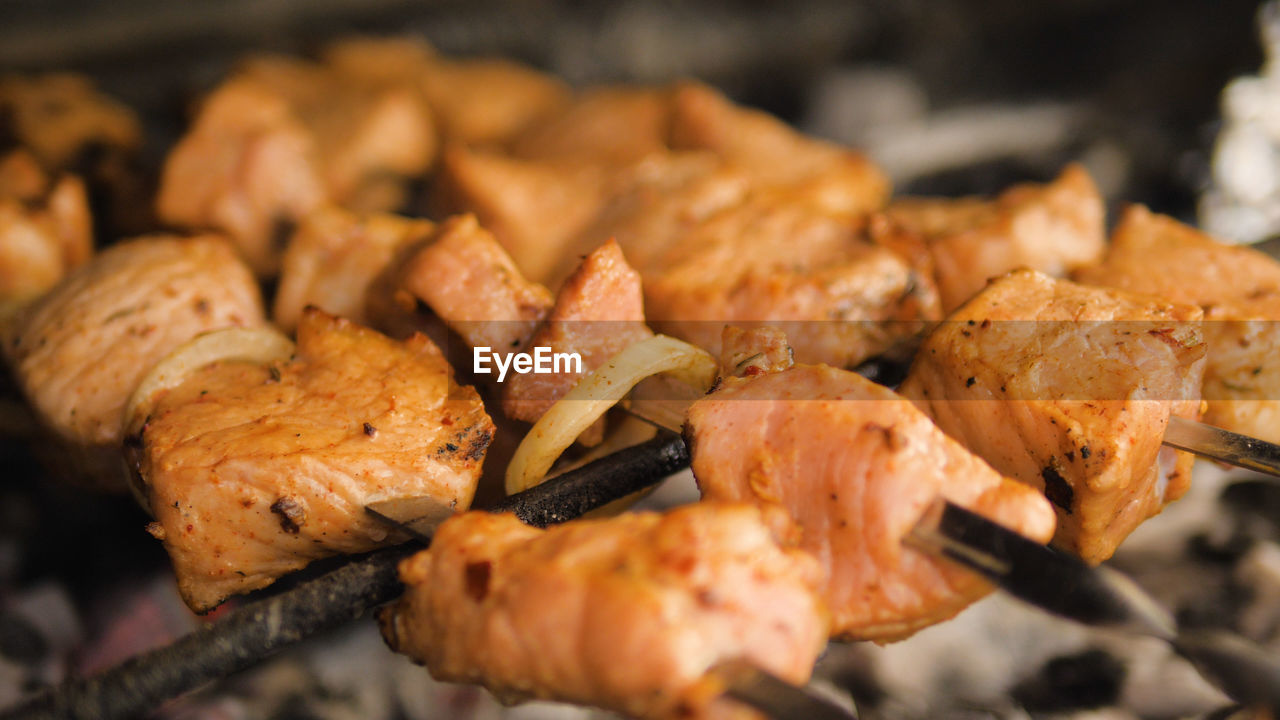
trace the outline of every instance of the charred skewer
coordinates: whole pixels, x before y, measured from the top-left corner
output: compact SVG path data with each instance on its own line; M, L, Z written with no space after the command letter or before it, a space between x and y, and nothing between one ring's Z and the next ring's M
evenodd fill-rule
M58 718L108 719L137 717L164 701L225 675L250 667L283 648L358 617L399 595L403 589L396 576L396 563L414 548L402 546L378 551L288 591L235 610L225 618L160 649L140 655L93 677L75 680L1 713L3 720ZM601 459L500 502L490 509L515 513L524 522L540 526L567 521L618 498L653 485L688 465L689 455L680 437L663 436Z

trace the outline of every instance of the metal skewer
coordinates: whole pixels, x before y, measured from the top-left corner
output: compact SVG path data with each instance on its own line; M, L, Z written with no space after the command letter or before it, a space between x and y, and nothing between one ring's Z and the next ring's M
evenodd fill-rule
M239 607L221 619L156 650L143 653L94 676L75 679L0 711L1 720L69 719L108 720L142 717L163 701L260 662L280 650L326 630L346 624L371 609L400 595L403 589L396 576L396 563L412 549L401 546L378 551L282 593ZM645 489L688 466L689 456L681 439L666 435L595 461L524 492L506 498L494 508L512 512L529 524L542 525L569 520L618 498Z
M1280 477L1280 445L1177 416L1170 417L1162 443L1171 447L1239 467L1274 476ZM679 432L688 408L687 401L678 401L651 396L646 392L648 388L641 384L628 401L627 409L632 414L661 428Z
M1081 559L1041 544L940 497L935 499L902 542L919 550L960 564L982 575L1008 593L1047 612L1087 625L1159 638L1166 641L1224 693L1247 707L1262 707L1280 718L1280 661L1243 638L1224 633L1211 636L1180 632L1173 617L1127 576L1109 567L1087 565ZM679 428L684 419L670 401L643 401L630 403L628 411L665 429ZM1186 421L1190 426L1210 427Z
M1201 456L1269 475L1280 476L1280 445L1172 415L1162 441L1166 445Z
M911 546L958 563L982 575L1012 595L1045 611L1090 626L1117 630L1162 639L1229 697L1247 707L1264 709L1276 717L1280 712L1280 660L1246 639L1226 632L1179 631L1172 616L1126 575L1105 566L1092 567L1077 558L1032 541L977 514L938 497L904 541Z
M811 718L815 720L857 720L857 715L805 686L796 686L751 662L742 659L722 662L711 668L710 673L725 686L724 695L758 710L774 720L790 720L794 718ZM407 534L427 546L431 539L424 520L420 518L414 525L398 521L366 505L365 511L380 522Z

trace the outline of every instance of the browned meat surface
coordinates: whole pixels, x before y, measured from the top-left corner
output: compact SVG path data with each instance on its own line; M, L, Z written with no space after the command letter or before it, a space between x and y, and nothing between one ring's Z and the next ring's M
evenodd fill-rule
M569 101L569 90L559 79L512 62L496 59L452 60L437 56L428 45L412 40L393 40L360 39L337 43L327 50L326 59L339 70L360 77L411 82L419 89L429 103L441 141L469 144L498 144L506 142L531 123L558 110Z
M76 174L89 187L97 228L115 238L143 233L156 229L152 210L153 180L142 168L139 157L143 143L140 122L131 109L98 91L87 76L69 73L52 73L36 75L0 75L0 147L15 146L28 150L46 171L55 176L68 172Z
M1053 533L1054 515L1049 503L1035 490L1001 475L944 434L908 400L851 372L825 366L791 365L775 340L756 332L728 334L722 365L727 374L718 389L691 407L685 433L691 444L694 473L705 500L745 501L786 510L799 525L799 547L814 555L829 572L823 594L833 615L833 635L887 642L951 617L991 588L973 573L907 547L902 542L930 502L939 495L1038 540L1046 542ZM743 359L762 354L766 362L743 364ZM728 375L737 367L746 377Z
M919 331L919 321L938 318L937 301L930 279L917 273L904 258L869 240L858 222L819 209L796 192L782 188L753 190L749 178L704 155L686 155L649 163L637 170L633 188L614 199L581 238L598 241L614 237L643 278L647 316L652 327L715 351L725 324L765 323L785 326L799 360L845 366L888 350Z
M544 161L516 159L494 152L457 146L446 148L434 184L433 203L441 214L456 212L472 213L498 240L526 276L538 282L547 282L570 255L571 241L594 217L609 194L613 173L596 164L560 160Z
M1082 270L1077 277L1082 282L1155 295L1175 302L1199 305L1205 311L1204 335L1210 349L1202 387L1206 406L1204 422L1273 442L1280 442L1280 365L1273 361L1280 349L1280 262L1249 247L1227 245L1173 219L1137 206L1128 209L1115 229L1107 255L1100 265Z
M401 271L401 284L404 290L423 302L472 347L489 347L495 351L508 352L524 346L554 303L547 288L523 278L510 257L488 232L481 227L473 216L459 216L447 220L438 227L435 241L411 257Z
M31 155L23 151L15 151L0 158L0 305L21 303L39 296L51 288L71 270L86 261L92 252L93 242L92 223L84 184L76 177L67 175L54 182L47 177Z
M291 239L284 253L279 283L273 306L273 318L276 324L288 332L293 332L304 308L310 305L361 324L371 325L376 308L390 306L390 300L370 303L369 294L383 289L378 281L395 259L432 236L436 226L431 222L378 213L358 215L331 206L309 214Z
M587 162L608 167L630 165L652 155L673 151L709 151L746 174L759 186L783 185L795 188L804 199L830 212L856 215L882 207L891 191L887 177L861 155L846 148L804 136L768 114L735 105L716 90L699 83L687 81L664 87L602 87L584 92L566 110L528 129L512 144L512 154L525 159Z
M512 141L510 148L513 155L530 160L573 160L605 165L626 165L640 160L649 155L667 151L671 113L670 90L662 88L630 87L595 87L582 92L568 106L527 128Z
M381 615L384 636L392 647L427 665L434 678L482 684L506 701L545 698L599 706L636 718L758 717L738 704L717 698L719 687L707 671L720 660L745 659L797 684L806 681L826 639L826 617L815 594L821 573L815 562L800 552L782 549L757 508L699 502L664 514L629 514L606 520L580 521L541 531L522 524L514 516L467 513L441 525L429 549L401 563L400 574L408 589L399 602Z
M1104 561L1133 529L1187 490L1193 457L1160 445L1171 414L1196 419L1205 352L1198 308L1157 298L1086 287L1024 269L999 278L952 315L925 340L901 392L932 416L941 428L1001 472L1044 491L1059 515L1057 543L1092 562Z
M4 348L21 389L45 426L72 446L104 449L108 454L118 454L125 404L139 382L155 363L182 343L203 332L223 327L260 325L265 322L258 288L251 274L223 239L211 236L189 238L158 236L122 242L103 251L26 310L6 333Z
M0 117L6 118L6 126L1 132L13 133L12 140L31 151L45 168L58 170L66 169L78 164L82 153L93 146L134 150L141 145L141 130L136 116L126 107L97 91L87 77L69 73L26 76L12 75L0 76Z
M289 57L261 56L246 62L234 78L256 83L285 100L294 114L313 135L316 157L328 197L339 204L359 210L382 211L397 209L406 199L396 180L424 174L436 155L436 139L429 108L420 90L410 83L374 82L359 76L336 72L326 66Z
M475 391L457 385L439 349L422 335L402 343L316 310L308 310L299 324L297 355L291 360L267 366L245 363L214 364L193 373L177 388L156 393L144 409L146 420L130 440L155 522L150 528L170 553L183 599L196 611L210 610L228 596L260 588L320 557L368 551L389 542L387 529L363 511L367 503L400 497L430 496L444 506L465 509L470 504L493 428Z
M1011 188L993 201L968 198L955 200L910 198L894 201L885 211L886 224L880 230L889 235L901 234L918 237L929 251L944 310L949 313L984 287L989 279L1023 266L1057 276L1099 261L1104 249L1104 204L1092 180L1081 166L1071 165L1053 182L1043 185L1022 185Z
M641 277L627 263L619 246L611 241L594 250L560 289L554 307L525 347L526 353L542 346L552 353L577 353L581 358L581 370L546 374L514 374L506 378L503 388L503 410L508 417L533 422L537 420L584 376L589 374L626 347L653 335L645 324ZM595 444L601 438L595 436L587 438L588 444Z
M230 80L205 99L193 125L167 157L157 199L157 213L164 222L187 227L216 229L226 233L259 276L273 275L278 271L281 226L295 222L324 202L326 195L317 159L314 135L295 117L286 100L258 83Z
M697 83L684 83L675 88L672 96L671 145L674 149L709 150L750 175L754 183L761 186L785 185L795 192L794 201L809 203L827 212L855 216L883 207L888 200L891 188L887 176L862 155L850 149L803 135L771 115L735 105L715 90Z

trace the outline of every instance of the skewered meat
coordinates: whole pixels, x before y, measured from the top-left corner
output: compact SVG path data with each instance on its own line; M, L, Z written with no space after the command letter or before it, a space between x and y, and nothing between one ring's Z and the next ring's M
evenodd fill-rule
M1107 559L1130 532L1188 489L1193 456L1160 446L1171 414L1196 420L1205 352L1198 307L1128 293L1085 287L1022 269L997 280L954 313L925 340L901 392L931 416L942 429L1001 472L1044 491L1059 515L1057 543L1094 563Z
M920 243L929 255L945 313L954 310L985 286L987 280L1022 266L1058 276L1099 261L1104 249L1104 205L1096 187L1084 168L1074 165L1067 167L1055 181L1044 185L1022 185L1009 189L993 201L978 199L903 199L892 202L874 227L898 244Z
M1080 282L1114 287L1163 297L1175 302L1199 305L1205 312L1204 335L1209 348L1203 391L1206 404L1204 422L1269 441L1280 442L1280 367L1274 361L1280 342L1274 321L1280 320L1280 263L1258 251L1246 247L1226 245L1171 218L1134 206L1127 210L1115 230L1107 256L1100 265L1082 270L1077 276Z
M646 327L640 277L627 263L618 245L611 241L589 254L560 290L553 308L528 343L526 349L543 347L554 353L577 353L581 360L581 368L548 374L517 374L508 378L504 385L503 410L508 417L533 422L539 418L582 377L589 374L627 346L651 336L652 332ZM582 441L592 446L600 441L601 426L598 430Z
M868 240L857 222L822 210L799 193L780 188L753 191L747 177L704 156L676 156L642 168L632 189L618 196L582 236L585 240L615 237L644 282L646 313L652 327L709 349L717 349L724 324L765 323L784 326L800 360L845 366L888 350L919 331L918 321L937 318L937 301L931 283L891 250Z
M792 682L804 683L826 641L826 617L815 594L821 573L815 561L800 552L782 549L758 510L747 506L700 503L659 514L629 514L607 520L581 521L543 531L529 527L509 515L470 513L449 520L436 532L430 549L404 561L399 571L408 588L401 600L381 616L383 633L392 648L424 663L438 680L482 683L502 699L550 698L600 706L639 718L684 718L755 714L722 699L708 670L719 661L744 658Z
M76 165L82 153L94 146L134 150L142 144L141 130L136 117L129 109L97 91L87 77L69 73L29 76L9 75L0 77L0 115L6 118L5 131L12 133L12 139L0 138L0 143L11 140L29 150L47 170L67 170Z
M387 531L362 510L370 502L401 497L429 496L444 508L466 509L471 502L493 428L474 389L457 386L439 349L421 334L402 343L311 308L301 318L295 359L266 366L248 363L215 363L191 374L177 388L153 394L140 413L146 419L131 431L130 444L155 522L150 529L163 542L172 559L183 599L196 611L209 610L230 595L264 587L282 575L324 556L368 551L389 542Z
M282 230L324 203L325 193L315 155L315 139L281 96L251 81L235 80L223 84L205 99L193 126L172 150L166 160L157 200L157 212L163 221L187 227L214 228L226 233L259 276L273 276L278 268Z
M506 351L523 347L553 305L552 295L545 287L525 279L504 250L472 215L452 217L439 225L435 241L411 257L402 270L400 284L408 292L425 303L472 347L489 347Z
M854 217L882 207L888 200L891 188L888 178L872 163L859 153L847 148L803 135L776 118L765 113L736 106L720 93L700 83L683 83L674 89L672 98L671 147L677 150L710 150L733 166L744 170L757 186L785 186L794 193L792 200L808 203L826 212Z
M154 229L154 218L150 210L152 181L142 169L138 158L143 142L140 124L135 114L122 104L98 91L87 77L69 72L26 76L10 75L0 77L0 147L17 146L31 153L43 169L54 177L73 172L86 184L98 233L115 237L138 234Z
M522 159L574 161L605 165L626 165L667 149L671 114L670 93L666 88L638 88L618 86L592 88L582 92L565 108L528 127L513 139L510 145L511 154Z
M273 320L284 330L293 332L305 307L312 306L361 324L372 324L374 309L392 306L391 299L371 303L368 295L383 288L378 278L395 265L394 261L431 237L436 229L434 223L380 213L357 215L332 206L311 213L304 219L285 250L278 288L273 307Z
M29 308L6 332L4 348L21 389L41 420L61 441L90 455L87 468L101 472L100 462L117 468L125 403L146 372L176 346L203 332L230 326L253 326L265 323L258 286L225 240L211 235L192 238L155 236L120 243L101 252Z
M52 183L30 154L19 150L0 158L0 304L20 303L36 297L53 287L66 273L86 261L92 252L92 226L86 193L82 182L74 176L64 176Z
M407 83L371 82L366 78L337 72L323 65L283 56L259 56L244 63L232 81L253 81L286 101L296 118L313 134L317 162L328 197L336 203L358 210L383 211L397 208L405 201L398 180L424 174L436 155L436 139L427 102L417 88Z
M799 547L816 556L829 573L823 594L833 614L833 635L888 642L950 617L991 589L974 574L904 546L902 540L938 494L1037 540L1049 540L1055 521L1050 504L1031 488L1004 477L941 432L906 399L851 372L826 366L790 364L790 355L776 331L758 330L743 333L728 329L722 359L724 378L718 389L691 406L686 427L694 473L705 500L746 501L787 510L800 528Z
M391 81L413 84L420 89L430 106L441 141L477 145L503 144L531 123L560 109L569 99L569 92L562 80L509 61L496 59L452 60L438 56L426 43L407 39L378 39L364 38L335 43L326 50L324 57L336 70L354 77L384 82Z
M826 211L858 215L884 206L891 188L885 175L861 155L849 149L802 135L773 116L736 105L714 89L696 82L683 82L660 88L601 88L585 92L564 112L528 129L512 144L512 154L525 159L575 161L620 168L667 151L709 151L747 175L756 186L788 186Z
M444 151L433 191L433 204L444 214L456 211L474 214L483 226L494 235L526 276L538 282L553 282L553 273L565 262L573 239L594 217L611 192L617 173L597 164L559 160L522 160L491 151L452 145Z

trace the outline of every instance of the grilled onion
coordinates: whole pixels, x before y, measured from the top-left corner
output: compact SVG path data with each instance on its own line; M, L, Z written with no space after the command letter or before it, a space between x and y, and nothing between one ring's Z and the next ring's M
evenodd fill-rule
M680 381L703 390L710 387L717 375L717 363L709 353L688 343L664 335L656 335L627 347L580 381L541 417L522 441L507 468L505 486L510 495L541 483L555 461L576 439L579 435L628 394L634 386L647 377L664 373Z

